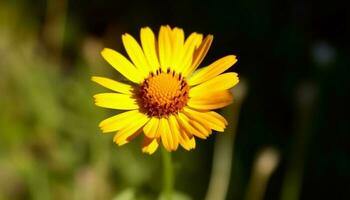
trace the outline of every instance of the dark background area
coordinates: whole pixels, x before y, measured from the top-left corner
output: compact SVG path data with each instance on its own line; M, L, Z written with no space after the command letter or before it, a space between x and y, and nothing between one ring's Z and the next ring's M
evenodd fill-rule
M97 123L106 114L91 105L91 99L85 99L86 107L76 108L73 94L73 100L63 98L64 94L74 93L75 81L81 83L76 91L87 90L89 94L99 89L93 89L89 80L91 74L108 74L99 68L107 68L98 53L102 47L109 47L124 52L121 42L121 34L127 32L138 38L140 27L149 26L156 34L161 24L182 27L187 35L194 32L214 35L214 42L202 66L228 54L238 55L238 62L230 70L237 72L248 87L246 97L242 104L235 141L233 166L227 199L243 199L250 176L256 153L262 148L271 146L279 151L280 161L267 186L264 199L289 199L281 197L287 175L299 177L300 194L298 199L350 199L350 162L349 95L350 88L349 79L349 22L348 7L335 1L321 2L293 1L259 1L255 0L241 1L137 1L132 0L124 1L39 1L31 2L22 0L0 3L4 10L9 9L16 18L1 18L5 22L13 20L13 25L4 26L0 28L16 30L11 41L12 49L0 48L0 64L3 81L0 81L0 96L9 96L17 101L20 94L13 73L7 73L11 61L6 61L9 53L15 55L17 49L22 49L23 35L35 32L32 37L39 44L34 48L41 58L50 60L53 66L43 64L50 74L52 69L61 76L51 84L59 84L58 104L81 116L96 116L90 126L85 128L92 132L76 135L53 124L55 139L67 142L73 140L80 145L81 158L74 162L75 167L58 169L46 167L52 181L58 179L65 185L82 165L91 161L93 157L89 145L91 140L104 137L98 134ZM188 153L184 151L176 152L174 156L178 163L176 188L188 194L194 199L203 199L209 179L215 137L211 136L208 140L199 142L195 151ZM25 137L17 132L16 139L8 139L12 129L2 128L1 133L0 161L6 164L11 156L16 157L17 151L13 152L14 146L27 146L20 138ZM16 177L17 170L13 172L15 179L14 187L3 191L2 199L41 199L30 195L31 191L21 177ZM15 124L26 124L24 129L30 126L35 133L39 130L30 125L41 122L25 109L11 117ZM158 190L157 175L152 175L145 183L135 184L139 191L152 194ZM40 157L52 143L38 145L34 139L28 146L31 153L38 146L40 154L38 160L45 162L51 159L51 154ZM63 36L56 40L51 40L51 32L61 19L64 29ZM110 182L118 186L118 180L123 180L122 171L117 170L109 175ZM16 110L11 107L3 112L0 125L7 123L7 117ZM100 145L110 144L111 154L120 151L108 140L103 139ZM92 46L94 54L90 61L85 49ZM160 158L156 154L155 158L146 157L144 162L151 163ZM146 165L157 170L161 166ZM125 181L121 187L127 187L129 182ZM139 149L135 148L133 154L139 153ZM27 138L37 137L33 135L26 135ZM37 77L47 76L45 72ZM121 154L129 147L123 147ZM17 195L12 192L19 188ZM31 76L31 72L24 75ZM82 145L78 140L82 138ZM60 84L64 80L64 86Z

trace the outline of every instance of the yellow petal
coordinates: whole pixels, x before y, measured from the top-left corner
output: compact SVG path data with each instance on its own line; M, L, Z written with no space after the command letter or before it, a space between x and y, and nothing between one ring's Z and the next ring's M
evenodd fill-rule
M146 27L141 29L140 36L142 46L144 53L145 56L153 72L155 72L160 66L157 55L156 48L156 42L154 34L150 28L148 27Z
M117 115L113 116L102 121L99 125L102 130L104 133L116 131L120 130L128 126L135 121L143 117L144 114L139 112L138 110L134 110L130 111L127 111Z
M189 85L193 86L209 80L213 78L222 73L229 68L234 64L237 62L236 56L232 55L230 55L225 57L224 57L214 62L208 66L201 69L194 73L189 79Z
M212 35L208 35L203 41L200 46L196 49L193 56L193 61L191 66L184 70L183 75L186 77L191 74L192 74L192 72L196 70L199 65L203 60L207 53L211 45L213 40L213 36Z
M195 148L196 146L195 138L194 136L190 137L188 135L185 131L181 131L180 143L183 148L189 151L190 150Z
M129 126L117 132L118 133L114 136L113 141L117 143L118 145L122 145L127 143L130 141L130 137L132 137L135 133L139 133L142 129L142 128L149 120L148 116L144 115L143 116L143 117L134 122L129 124Z
M159 44L158 45L159 57L161 68L164 71L171 67L172 53L172 48L171 33L172 35L170 28L166 26L161 26L159 33L159 37L158 40Z
M213 111L209 112L206 114L211 115L211 117L215 118L215 119L220 121L223 122L227 127L228 123L227 120L221 115L219 113ZM214 121L214 119L212 120Z
M141 72L135 68L136 67L122 55L119 53L111 49L107 48L106 48L101 51L102 55L107 62L111 65L125 77L131 81L137 83L138 83L142 82L144 78Z
M107 78L103 77L94 76L90 79L93 81L103 86L116 92L122 93L125 94L132 94L133 87L127 84L123 83L121 83L117 81Z
M182 29L175 27L172 32L172 48L173 46L172 55L173 53L172 60L171 69L178 71L180 58L181 54L183 50L184 44L184 32Z
M132 36L128 34L124 34L122 37L122 40L125 48L130 58L135 65L138 70L142 73L143 77L147 77L149 74L151 70L146 59L142 50L138 43Z
M216 91L212 93L203 94L202 96L198 96L190 98L187 105L192 108L202 110L208 110L221 108L226 106L232 103L233 98L231 93L227 90L223 90L225 91Z
M184 69L187 69L192 63L193 54L196 47L197 47L201 44L202 40L202 34L194 33L193 33L186 39L181 55L178 59L179 59L176 69L177 67L178 73L182 73Z
M174 135L177 135L178 142L184 149L189 150L194 149L195 147L195 140L193 136L189 137L187 133L183 130L181 128L175 116L174 115L170 115L168 119L169 119L169 123L170 127L172 130ZM179 144L175 145L178 146L178 145Z
M173 140L173 135L170 128L168 121L166 118L161 118L160 120L159 129L158 131L160 132L161 138L163 145L167 151L171 151L176 149L175 148Z
M155 138L159 135L158 134L159 118L155 117L152 117L148 123L144 126L143 130L145 135L150 138Z
M178 147L179 143L180 131L176 121L176 117L174 115L170 115L168 118L168 121L167 121L169 125L171 131L173 144L173 150L176 150Z
M181 134L179 138L179 143L182 147L188 151L189 151L195 148L196 146L195 137L193 136L188 136L188 134L184 131L183 130L180 132Z
M147 153L151 155L152 154L156 151L159 145L158 141L156 140L158 139L152 139L145 136L144 138L142 150L143 153Z
M208 135L210 135L211 132L212 131L207 129L197 122L197 121L189 119L186 115L180 112L177 116L177 119L180 125L185 131L198 137L204 139L206 139Z
M225 118L223 121L223 117L217 113L212 111L208 112L203 112L194 110L187 107L184 108L184 113L191 119L198 121L202 124L203 124L214 130L221 132L223 132L226 126L226 122Z
M116 93L102 93L94 95L96 105L101 107L115 109L123 110L127 110L138 109L139 107L136 101L137 100L133 98L129 95Z
M189 96L191 97L200 96L206 93L209 93L217 91L229 89L230 88L237 84L239 81L237 73L231 72L227 73L225 73L215 77L201 84L191 88L189 92Z

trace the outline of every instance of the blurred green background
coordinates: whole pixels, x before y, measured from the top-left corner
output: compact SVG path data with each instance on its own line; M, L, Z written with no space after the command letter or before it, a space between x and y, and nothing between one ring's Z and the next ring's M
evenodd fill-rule
M231 124L225 133L212 135L208 140L197 140L197 148L189 153L182 149L173 153L175 176L176 199L237 200L280 199L284 200L311 199L350 199L350 140L348 95L350 90L349 77L349 18L346 6L335 2L278 1L274 0L264 1L253 0L243 1L184 1L156 1L40 0L35 1L17 0L1 0L0 7L0 200L90 200L111 199L116 200L157 199L162 189L162 164L159 150L152 157L141 153L139 139L120 148L112 143L112 135L101 134L97 126L99 121L115 113L110 110L98 108L93 105L92 95L103 90L90 81L91 75L101 75L118 79L119 75L101 57L99 53L103 47L109 47L125 53L121 41L121 34L127 32L138 38L140 27L149 26L157 33L160 25L167 24L184 28L185 32L214 33L214 43L202 66L228 54L238 55L239 62L230 70L238 72L242 81L234 91L236 102L222 112Z

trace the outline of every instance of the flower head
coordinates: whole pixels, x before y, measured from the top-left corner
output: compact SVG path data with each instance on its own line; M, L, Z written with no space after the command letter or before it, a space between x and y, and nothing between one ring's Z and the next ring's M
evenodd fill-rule
M177 27L161 26L157 40L151 29L147 27L141 29L140 35L141 45L129 34L123 34L122 39L123 43L131 62L121 54L111 49L105 48L101 53L105 60L131 82L130 85L107 78L94 76L91 80L113 91L109 93L101 93L94 96L96 105L102 107L125 111L104 120L99 125L103 132L115 132L114 141L119 145L125 144L137 136L143 133L144 141L142 151L151 154L155 152L161 142L167 151L175 151L180 144L186 151L195 148L195 137L205 139L211 134L213 130L223 132L227 124L225 118L211 110L222 108L232 102L232 94L228 90L238 83L238 75L233 72L222 73L238 61L233 54L222 58L201 69L196 70L207 53L213 39L212 34L203 38L202 34L193 33L185 39L183 30Z

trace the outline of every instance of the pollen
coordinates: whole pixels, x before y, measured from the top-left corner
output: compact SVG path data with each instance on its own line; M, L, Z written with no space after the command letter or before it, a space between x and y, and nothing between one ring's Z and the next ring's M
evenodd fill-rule
M147 78L143 82L140 86L139 93L139 102L142 113L143 112L150 116L157 117L166 117L172 114L179 112L186 105L188 100L189 86L183 76L179 74L174 71L169 69L165 72L159 69L155 73L151 72Z

